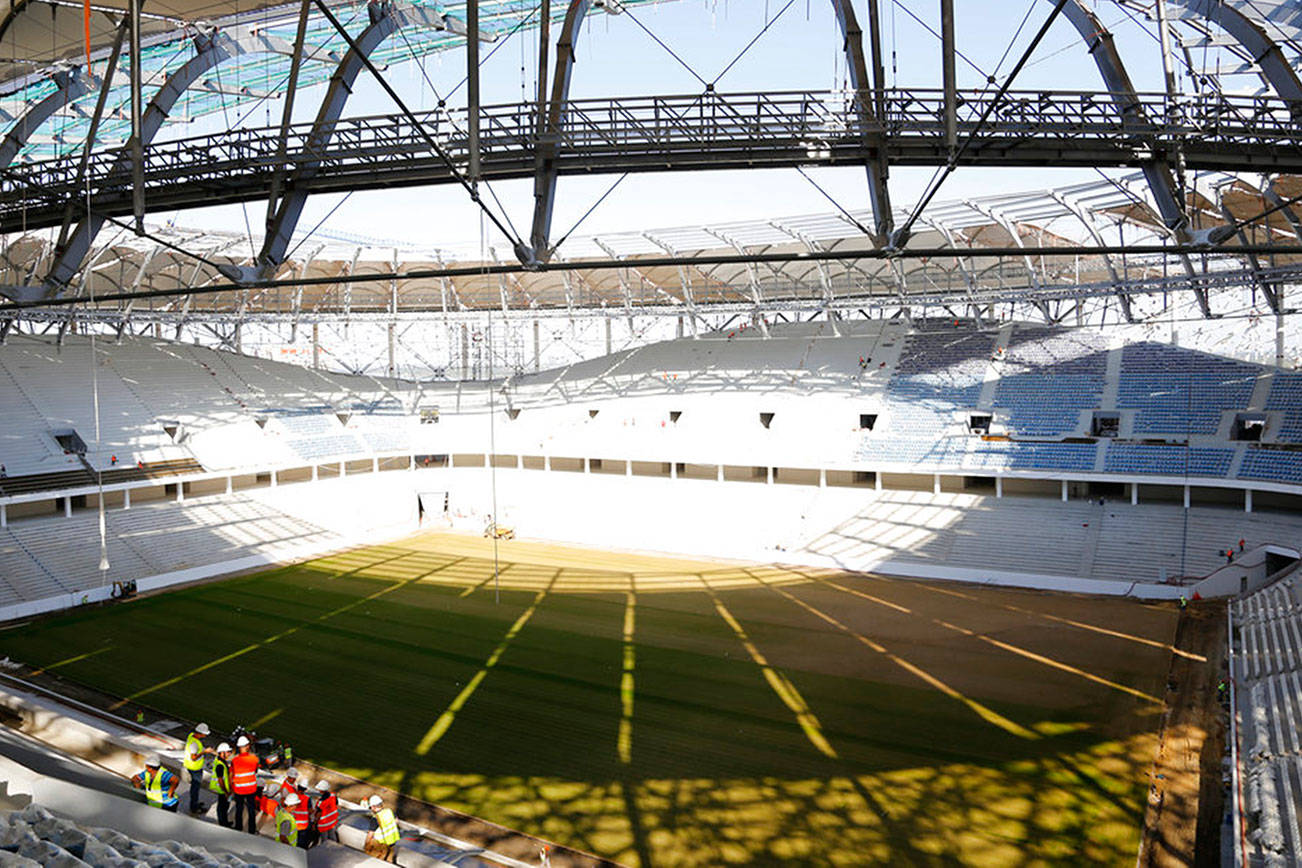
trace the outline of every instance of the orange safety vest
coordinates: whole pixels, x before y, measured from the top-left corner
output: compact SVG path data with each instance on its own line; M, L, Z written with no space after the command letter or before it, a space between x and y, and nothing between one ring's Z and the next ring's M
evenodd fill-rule
M259 765L259 760L257 756L251 753L236 755L231 762L231 788L234 793L240 795L256 793L257 789L257 772Z
M318 806L318 829L323 832L332 830L338 823L338 805L336 795L332 793L320 799Z
M310 803L307 795L299 793L299 803L292 810L294 817L296 828L301 831L308 828L310 821Z

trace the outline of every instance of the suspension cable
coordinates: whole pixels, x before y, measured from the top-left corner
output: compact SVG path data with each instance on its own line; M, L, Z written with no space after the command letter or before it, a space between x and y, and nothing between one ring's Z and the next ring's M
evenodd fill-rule
M1000 104L1013 82L1042 40L1068 0L1058 0L1053 10L1044 22L998 91L982 113L976 124L963 143L949 159L942 174L928 189L924 196L916 205L904 225L897 230L899 237L907 239L908 233L920 215L937 193L944 182L957 167L959 160L971 146L981 129L994 111Z
M516 246L523 246L523 241L511 232L507 227L488 207L483 201L475 187L458 169L451 157L418 120L366 54L360 50L356 42L322 0L312 0L329 22L348 43L349 47L363 63L417 131L442 161L452 175L502 234ZM468 38L479 38L477 34L468 34Z
M623 14L625 14L656 43L704 86L709 89L711 85L689 64L634 15L629 7L623 7Z

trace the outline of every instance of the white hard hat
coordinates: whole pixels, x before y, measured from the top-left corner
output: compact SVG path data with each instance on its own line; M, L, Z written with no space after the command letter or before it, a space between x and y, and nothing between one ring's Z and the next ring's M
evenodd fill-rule
M323 779L316 782L314 789L318 792L330 792L330 785L328 781Z
M223 742L218 745L217 750L218 753L227 753L231 751L231 748L229 744L225 742Z
M284 804L288 807L292 807L298 805L300 801L300 799L298 795L294 793L289 793L284 800Z
M374 794L369 797L368 804L371 809L382 807L383 803L381 798L378 794Z
M289 767L286 772L286 778L297 778L299 773L297 769L293 767Z
M249 739L245 736L241 735L237 741L237 747L244 747L250 745Z
M206 736L210 734L210 730L207 724L200 722L195 729L196 733L201 736Z
M299 781L297 785L300 790L308 790L312 788L311 782L305 779L300 781Z
M161 764L161 759L159 755L151 752L145 756L145 765L148 767L159 767Z

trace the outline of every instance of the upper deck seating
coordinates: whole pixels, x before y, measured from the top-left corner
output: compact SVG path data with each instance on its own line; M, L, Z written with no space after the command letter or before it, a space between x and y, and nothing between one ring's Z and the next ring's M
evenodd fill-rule
M1154 343L1142 343L1126 346L1123 351L1117 407L1137 410L1133 431L1137 434L1214 435L1219 427L1222 410L1246 409L1261 369L1256 366L1212 355Z
M1001 375L994 398L994 406L1001 409L1010 432L1017 436L1032 437L1087 433L1077 431L1080 410L1100 407L1105 384L1107 353L1099 340L1059 329L1036 327L1017 327L1004 354Z

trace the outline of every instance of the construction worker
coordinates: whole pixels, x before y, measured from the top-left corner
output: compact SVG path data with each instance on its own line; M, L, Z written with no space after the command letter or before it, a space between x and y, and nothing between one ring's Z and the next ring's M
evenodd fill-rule
M366 852L381 860L396 864L397 846L400 834L396 819L392 811L384 806L381 797L374 793L368 800L368 806L377 823L377 829L368 832L365 844Z
M208 788L217 795L217 814L219 826L230 827L229 810L231 790L231 776L230 772L231 750L229 744L222 742L217 748Z
M173 812L177 811L179 803L176 793L180 780L168 770L161 767L161 760L157 752L146 755L145 770L131 778L134 789L143 789L147 802L151 805Z
M260 763L258 756L252 752L250 740L242 734L236 742L237 754L230 762L231 776L231 788L235 803L235 819L234 828L239 829L244 825L243 819L247 812L247 832L256 834L257 802L258 789L257 774Z
M190 801L189 810L191 814L199 814L204 808L198 796L203 783L204 756L213 754L213 750L203 745L203 739L211 733L207 724L202 722L187 736L183 761L184 767L188 773L190 784Z
M294 815L297 834L297 846L305 850L309 849L315 842L315 834L312 823L309 781L300 780L297 791L298 803L290 812Z
M337 829L338 821L338 803L337 796L331 792L329 782L325 780L321 780L316 783L314 790L318 795L316 811L316 825L318 842L326 839L338 841Z
M292 792L285 795L283 799L279 804L275 816L275 836L277 841L293 847L298 844L298 833L294 816L293 810L298 807L300 800L297 794Z
M286 770L285 775L278 786L277 792L273 795L269 791L268 796L264 801L262 808L264 813L270 816L274 816L278 810L279 804L287 794L298 792L298 772L296 768L291 767Z

